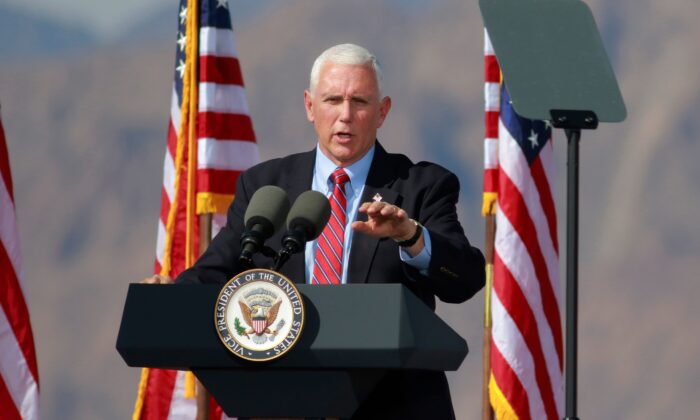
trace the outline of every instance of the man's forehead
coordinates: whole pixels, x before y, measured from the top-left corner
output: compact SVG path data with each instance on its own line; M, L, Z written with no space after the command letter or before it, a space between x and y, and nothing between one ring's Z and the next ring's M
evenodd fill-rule
M376 75L370 64L342 64L327 62L321 68L318 84L317 88L321 88L325 94L331 94L331 91L337 88L342 89L350 88L357 91L358 94L375 94L378 89Z

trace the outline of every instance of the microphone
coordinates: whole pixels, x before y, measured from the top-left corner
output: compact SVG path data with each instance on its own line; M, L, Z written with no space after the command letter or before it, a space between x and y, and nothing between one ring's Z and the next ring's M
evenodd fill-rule
M289 258L292 254L300 252L304 249L305 243L318 237L325 227L330 217L331 211L330 204L328 200L323 194L316 191L309 190L301 194L296 200L292 206L287 217L287 231L282 240L282 247L277 256L276 264L273 270L278 270Z
M241 237L241 245L242 249L238 260L250 266L253 265L252 258L254 254L262 250L264 242L270 237L281 227L290 208L289 200L285 191L277 186L268 185L260 188L254 193L246 210L244 217L245 229Z

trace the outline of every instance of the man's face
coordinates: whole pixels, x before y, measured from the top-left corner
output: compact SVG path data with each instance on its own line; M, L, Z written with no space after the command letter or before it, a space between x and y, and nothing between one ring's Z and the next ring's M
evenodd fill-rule
M328 158L342 168L359 160L365 155L375 142L377 129L381 126L391 107L390 97L380 98L376 76L370 64L364 65L351 65L326 62L321 66L318 83L313 94L307 90L304 94L305 105L308 120L314 124L321 150Z

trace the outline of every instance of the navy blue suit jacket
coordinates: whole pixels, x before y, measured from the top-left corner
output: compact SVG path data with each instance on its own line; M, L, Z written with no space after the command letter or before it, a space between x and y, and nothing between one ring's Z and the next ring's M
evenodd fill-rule
M485 283L484 257L478 249L470 245L458 220L456 210L459 192L459 181L454 174L438 165L426 162L413 163L404 155L388 154L377 141L375 153L365 186L361 202L372 201L372 197L378 193L383 197L383 201L395 204L428 229L432 244L432 253L427 277L401 261L397 244L389 238L376 238L358 233L354 235L349 257L347 278L349 283L374 283L401 282L434 310L436 296L444 302L455 303L463 302L479 291ZM227 223L193 267L185 271L177 278L176 282L224 283L244 269L238 262L244 214L251 196L259 188L266 185L276 185L287 191L291 203L297 196L311 187L316 149L310 151L264 162L251 168L239 177L235 199L229 210ZM454 415L446 379L442 372L397 371L389 373L352 419L453 419ZM305 283L304 254L293 255L280 272L295 282ZM266 243L278 249L283 232L279 232ZM265 267L270 266L269 260L257 255L256 266ZM359 220L366 219L366 215L358 214Z

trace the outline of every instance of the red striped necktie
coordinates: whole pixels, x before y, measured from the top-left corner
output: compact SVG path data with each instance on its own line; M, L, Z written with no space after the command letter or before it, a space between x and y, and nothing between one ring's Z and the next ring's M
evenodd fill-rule
M331 216L327 224L317 242L317 247L315 255L315 260L312 283L317 284L341 284L343 264L344 234L346 223L346 206L345 183L349 181L349 176L342 168L338 168L331 174L330 178L334 185L332 194L329 198L331 207Z

